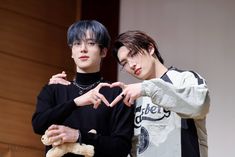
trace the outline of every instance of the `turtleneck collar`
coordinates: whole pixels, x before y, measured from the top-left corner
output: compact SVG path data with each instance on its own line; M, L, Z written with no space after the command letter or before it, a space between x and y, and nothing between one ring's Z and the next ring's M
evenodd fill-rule
M78 73L77 71L76 76L76 81L75 79L76 83L77 83L81 85L89 85L101 80L102 79L101 74L100 72L90 73Z

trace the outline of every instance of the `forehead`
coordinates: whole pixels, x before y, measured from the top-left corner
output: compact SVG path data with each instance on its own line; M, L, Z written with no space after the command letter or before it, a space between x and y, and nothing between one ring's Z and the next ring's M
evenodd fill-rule
M92 30L87 30L85 35L85 39L95 39L95 35L94 32L90 31Z
M77 39L78 41L85 40L95 40L95 36L94 32L90 31L92 30L88 30L86 31L82 33L82 32L78 34Z
M120 47L117 53L117 58L118 56L119 61L121 61L126 58L127 58L130 51L126 46L121 46L123 47Z

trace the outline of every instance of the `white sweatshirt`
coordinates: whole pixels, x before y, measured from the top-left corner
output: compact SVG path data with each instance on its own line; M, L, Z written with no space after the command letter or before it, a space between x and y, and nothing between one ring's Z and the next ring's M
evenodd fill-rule
M197 73L190 71L181 71L175 68L171 68L160 78L143 81L142 86L142 95L144 96L136 101L135 130L134 142L133 146L137 146L137 148L133 147L132 156L145 157L207 157L208 146L207 145L207 134L205 120L206 122L206 115L209 110L210 101L208 89L204 79Z

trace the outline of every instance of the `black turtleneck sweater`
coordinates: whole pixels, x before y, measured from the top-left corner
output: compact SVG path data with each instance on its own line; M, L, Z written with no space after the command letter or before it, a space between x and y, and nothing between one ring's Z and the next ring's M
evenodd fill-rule
M81 107L77 107L73 99L81 95L78 93L82 90L72 83L69 85L63 85L59 84L45 85L38 96L36 106L36 110L32 118L32 123L34 131L38 134L43 135L49 126L53 124L64 125L76 129L80 130L81 134L81 142L84 143L94 145L95 149L95 157L126 157L129 152L131 148L131 140L133 133L134 111L133 107L129 108L121 101L114 107L108 107L102 102L98 108L94 110L93 105L89 105ZM76 83L85 88L92 84L101 80L101 76L99 72L97 73L91 73L87 74L77 73L76 80L75 78ZM120 88L114 88L104 87L100 89L100 93L104 95L110 103L116 96L120 94L121 90ZM87 132L92 129L95 129L98 133L95 135ZM79 155L68 154L63 157L76 157ZM51 148L47 147L46 151Z

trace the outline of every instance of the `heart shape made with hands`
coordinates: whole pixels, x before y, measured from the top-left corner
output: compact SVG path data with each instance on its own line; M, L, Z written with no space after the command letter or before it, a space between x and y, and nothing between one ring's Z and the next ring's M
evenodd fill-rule
M116 82L111 84L107 83L99 83L98 88L97 87L95 88L97 93L98 94L97 99L100 99L101 96L103 98L101 98L104 103L108 106L111 107L115 106L118 102L124 98L125 98L126 94L122 92L122 93L117 96L111 103L107 101L107 98L103 97L105 96L101 94L99 90L103 87L110 87L108 88L118 87L122 88L123 91L125 89L127 85L123 84L125 83L120 82ZM49 82L49 84L61 84L68 85L72 83L68 81L67 81L66 77L67 75L64 70L63 72L52 76ZM127 103L128 107L130 104L128 105Z
M112 87L111 85L113 84L110 84L110 86L104 86L101 87L99 91L99 94L103 95L104 96L102 101L106 101L105 105L106 103L106 106L108 102L108 106L111 107L115 106L118 102L122 100L125 96L123 93L121 93L115 98L110 102L108 101L106 97L102 94L100 93L100 90L102 93L102 91L105 87L107 90L107 88L111 90L113 88L116 88L118 86L114 86Z
M119 87L123 89L121 90L124 90L126 86L124 83L120 82L116 82L111 84L107 83L100 83L97 88L98 88L98 92L101 99L107 106L112 107L114 106L125 97L125 95L122 91L114 100L113 98L112 102L108 102L107 97L106 99L104 95L99 92L102 91L102 88L107 88L105 89L109 88L111 91L111 88Z

